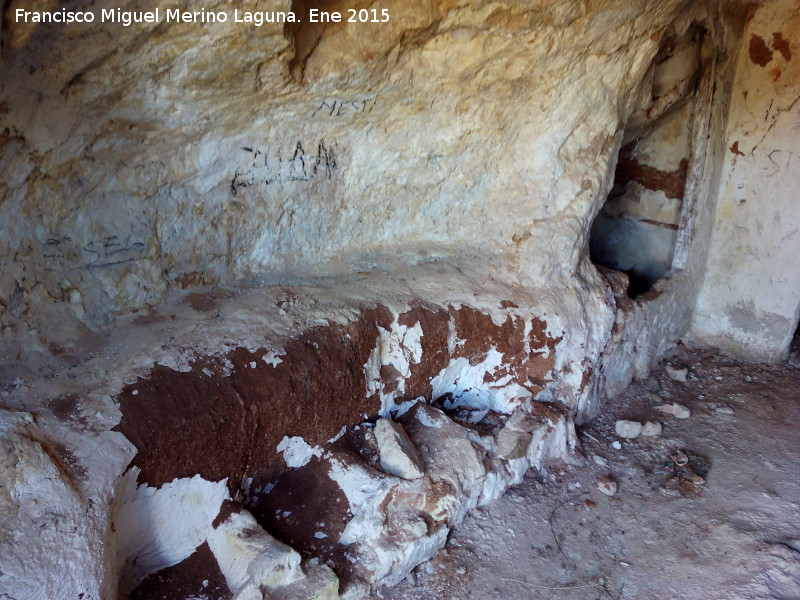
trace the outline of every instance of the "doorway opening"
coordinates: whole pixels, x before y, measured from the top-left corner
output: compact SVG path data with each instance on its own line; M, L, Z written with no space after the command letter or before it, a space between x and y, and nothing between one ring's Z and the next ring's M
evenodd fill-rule
M617 162L614 183L605 203L595 219L590 232L590 258L595 265L625 273L629 280L627 296L636 298L650 291L656 282L668 276L673 265L685 201L688 173L693 151L693 130L697 125L698 87L702 73L704 29L694 26L681 36L672 35L666 38L648 74L649 97L627 122Z

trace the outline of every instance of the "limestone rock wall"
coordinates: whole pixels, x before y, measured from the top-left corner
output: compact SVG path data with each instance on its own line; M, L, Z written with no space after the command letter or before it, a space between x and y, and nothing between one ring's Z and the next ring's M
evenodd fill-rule
M448 531L479 503L490 502L532 468L545 469L550 460L566 460L576 448L572 415L591 389L585 374L599 357L577 362L581 347L598 345L565 325L580 318L556 297L519 288L510 299L507 283L489 283L487 271L427 265L389 274L376 273L319 281L316 285L270 286L236 294L216 292L165 305L105 336L95 356L47 377L21 381L1 392L0 441L8 450L0 480L0 560L5 565L0 592L19 598L122 598L133 589L159 589L168 578L187 584L218 580L245 599L261 586L332 585L333 573L317 573L307 561L300 571L298 549L332 563L352 599L377 586L395 581L442 546ZM379 417L403 418L411 442L419 447L422 476L405 481L374 459L382 444L364 437ZM228 502L234 502L242 514L228 525ZM270 533L297 549L284 547ZM473 291L482 282L480 299Z
M22 332L32 332L24 348L73 355L90 332L109 324L117 315L154 306L173 290L217 284L280 278L309 272L333 274L391 264L474 256L534 286L572 286L587 257L586 235L599 203L607 195L623 124L649 90L648 70L669 27L685 30L696 19L707 21L715 44L724 44L724 22L715 3L614 1L602 2L446 2L394 5L391 25L330 26L313 31L285 31L282 24L248 27L232 23L44 26L31 30L9 24L3 60L0 165L3 182L0 208L1 320L13 349ZM290 10L288 0L240 5L240 10ZM604 295L597 279L577 283L583 294ZM231 8L218 3L203 6L207 10Z
M796 1L779 0L753 6L737 58L737 70L725 141L726 151L707 272L693 322L693 334L704 341L749 358L772 361L785 358L800 315L800 272L798 268L800 205L798 201L798 169L800 158L800 18Z
M161 577L183 578L212 561L212 581L245 598L262 584L291 587L314 581L319 597L331 597L337 578L320 564L300 566L299 554L265 534L262 525L305 550L323 548L342 575L353 549L370 568L352 571L353 597L396 578L435 551L464 513L573 447L572 422L597 413L601 398L638 376L688 329L707 260L726 137L726 121L743 14L740 3L612 0L560 2L422 0L394 5L386 27L211 23L21 27L8 21L19 2L5 3L0 110L0 319L4 357L0 438L9 450L2 488L3 520L1 556L12 567L1 582L20 596L110 598L139 584L158 587ZM680 211L663 222L676 226L671 266L648 295L629 299L627 275L595 269L589 259L589 231L609 193L628 126L659 99L654 64L668 39L678 39L695 26L704 36L690 135L679 146L686 165ZM299 530L289 514L301 469L309 469L350 507L333 515L337 530ZM369 440L348 437L391 415L401 421L409 443L420 446L414 479L383 472ZM384 6L367 1L264 1L238 4L239 10L277 11ZM723 196L702 307L707 307L721 270L726 214ZM49 557L41 545L17 543L40 533L65 551ZM767 49L778 63L794 48L776 35ZM195 503L194 520L169 519L188 501ZM649 158L648 165L673 169L674 155ZM91 10L143 7L97 2ZM261 498L273 513L258 514Z

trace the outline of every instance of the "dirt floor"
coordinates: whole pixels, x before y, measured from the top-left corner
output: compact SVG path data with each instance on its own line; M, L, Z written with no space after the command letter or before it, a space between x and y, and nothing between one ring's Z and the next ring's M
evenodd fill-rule
M772 367L739 361L704 349L685 349L665 360L649 381L636 383L609 404L609 412L581 428L580 435L587 463L583 466L558 468L544 476L533 473L492 505L473 512L451 536L445 549L396 587L372 597L387 600L509 599L618 600L690 600L800 599L800 362L797 339L789 363ZM624 440L615 434L616 419L662 422L662 436ZM656 411L657 406L674 401L690 409L692 415L684 420ZM597 484L609 475L619 487L613 498L601 493ZM666 364L678 369L688 367L687 382L674 381L665 371Z

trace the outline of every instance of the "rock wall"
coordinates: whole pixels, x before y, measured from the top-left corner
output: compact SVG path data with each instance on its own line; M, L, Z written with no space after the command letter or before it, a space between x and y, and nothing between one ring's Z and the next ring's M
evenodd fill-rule
M43 26L33 30L9 24L2 82L2 190L0 246L2 319L10 354L74 354L90 332L109 325L117 315L154 306L171 292L196 286L277 280L310 272L332 274L389 265L472 256L531 286L574 288L574 302L602 303L605 285L591 274L576 282L575 275L587 269L587 232L610 183L624 123L649 91L648 70L671 26L684 31L694 20L708 21L714 45L726 45L724 19L715 3L614 1L594 3L525 2L418 2L396 7L390 25L327 26L314 31L285 31L279 23L250 28L236 23ZM258 10L290 10L289 1L259 2ZM207 10L230 8L218 3L204 6ZM19 345L23 331L33 336Z
M703 341L749 358L771 361L784 359L800 316L800 273L798 269L800 206L797 201L798 166L800 147L800 16L797 3L789 0L778 0L756 5L752 8L737 58L737 71L725 140L726 153L708 266L692 327L694 335Z
M591 389L584 372L593 364L572 359L588 341L564 327L573 317L558 300L517 288L510 300L508 284L490 283L487 271L428 265L411 269L323 280L312 286L269 286L236 294L216 292L165 305L115 331L101 343L96 356L46 378L19 382L3 392L2 441L9 449L3 473L0 558L5 566L0 590L17 598L111 598L169 589L169 582L189 588L209 579L245 598L261 587L334 588L355 599L376 586L391 583L443 546L448 531L471 509L496 497L532 468L545 469L552 460L570 460L576 448L571 417ZM378 419L401 419L409 442L393 456L418 446L417 473L410 475L385 456L386 440L369 434ZM337 575L308 559L331 560ZM20 542L44 535L48 545ZM476 299L473 289L481 281L482 295ZM542 312L523 308L539 302Z
M393 7L389 25L187 23L122 25L22 26L9 20L19 2L5 3L0 101L0 320L4 355L2 441L10 450L2 473L4 585L18 598L142 596L170 581L195 590L199 568L213 585L240 599L280 587L287 598L336 597L339 577L350 598L392 581L433 553L468 510L573 449L572 422L597 413L604 397L645 373L661 353L687 332L705 268L726 141L725 126L743 12L739 3L667 1L499 2L420 0ZM589 258L589 232L619 172L641 167L674 173L681 200L661 222L670 226L670 267L647 294L630 299L626 274L594 268ZM693 103L676 151L657 156L645 143L635 164L623 149L632 124L661 101L657 64L667 44L702 30L695 75L682 80ZM241 11L382 8L378 2L268 0L238 5ZM391 416L393 434L368 434ZM773 57L794 48L775 36ZM667 193L653 184L648 210ZM91 10L142 8L99 2ZM45 530L48 547L28 543ZM338 571L309 560L316 552ZM230 10L227 4L211 3L204 10ZM193 518L178 518L190 504Z

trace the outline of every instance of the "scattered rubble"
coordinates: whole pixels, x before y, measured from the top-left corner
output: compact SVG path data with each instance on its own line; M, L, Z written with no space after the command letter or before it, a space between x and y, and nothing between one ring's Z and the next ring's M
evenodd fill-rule
M634 439L643 433L643 426L641 422L626 420L617 420L615 424L615 432L621 437L628 439Z
M305 577L300 567L301 557L295 550L279 542L262 529L249 512L234 507L228 518L218 525L208 539L209 546L229 587L235 598L257 597L258 592L269 592L294 583Z
M305 574L305 578L298 582L280 589L276 594L266 594L265 600L339 600L339 581L334 572L327 566L318 564L311 560ZM256 596L254 600L260 600L260 596Z
M662 433L663 428L660 422L649 421L644 424L642 430L641 435L647 437L659 437Z
M667 461L655 469L653 473L660 473L668 475L665 484L667 488L676 489L684 496L700 495L699 487L705 484L711 465L708 459L694 452L687 450L679 450L672 453Z
M654 411L642 380L610 403L610 411L578 427L588 464L583 468L560 471L555 464L548 469L557 482L530 475L515 489L485 509L475 511L448 537L449 556L438 553L430 575L420 568L415 587L405 583L369 600L461 600L467 598L618 598L681 598L685 600L795 598L800 579L788 577L800 567L800 542L793 532L800 492L794 478L800 459L791 451L800 406L795 399L800 369L785 365L771 366L771 375L756 384L746 384L739 373L743 363L724 355L716 355L701 363L693 353L685 358L699 379L675 386L663 374L665 404L677 402L693 410L692 419L677 422ZM663 431L659 438L624 440L615 434L616 419L662 421ZM609 475L619 486L613 498L599 491L598 477ZM779 540L786 557L773 557L763 540ZM736 427L732 417L715 417L715 408L724 404L736 410ZM560 592L542 588L594 586ZM465 565L466 576L455 577L455 567ZM611 451L610 441L621 441L622 451ZM698 392L704 393L712 401L698 402ZM517 538L503 534L510 525ZM702 455L707 463L692 460Z
M673 403L671 404L667 404L656 407L656 410L658 410L664 414L671 415L679 419L688 419L691 415L691 410L681 404Z
M460 523L471 509L488 504L521 479L530 468L542 469L551 458L567 458L577 444L566 412L554 404L531 403L504 417L506 421L495 435L480 435L480 422L473 427L462 425L434 406L419 401L396 419L380 418L372 429L364 425L347 432L307 462L285 473L251 507L257 520L280 539L307 556L313 556L332 567L340 579L343 597L359 597L374 589L399 583L419 564L431 558L445 544L450 528ZM316 597L322 599L329 585L323 577Z
M678 369L674 368L669 365L665 365L665 371L669 378L674 381L679 382L686 383L688 374L689 371L687 367L682 368Z

